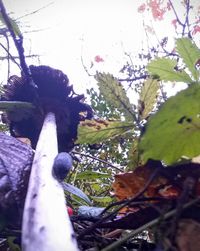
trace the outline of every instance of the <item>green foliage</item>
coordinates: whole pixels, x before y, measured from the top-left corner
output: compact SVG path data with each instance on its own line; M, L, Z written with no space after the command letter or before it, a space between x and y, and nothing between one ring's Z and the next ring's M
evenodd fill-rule
M128 161L129 159L128 166L128 170L133 170L140 165L144 164L144 161L142 161L138 148L138 144L139 144L138 138L135 138L133 141L133 142L128 153Z
M128 122L120 121L122 116L120 111L114 106L110 105L101 93L96 91L93 88L87 91L90 97L91 106L94 111L96 117L100 117L100 121L107 123L108 120L109 126L113 125L122 127L127 126L130 128L124 128L122 134L117 131L122 129L120 128L115 128L114 131L117 135L106 138L101 143L93 144L93 138L92 133L87 135L91 138L91 141L88 141L88 145L86 144L76 146L76 151L85 154L80 156L80 161L78 162L73 174L70 179L73 183L75 185L80 188L86 194L90 196L99 197L106 197L111 189L111 181L118 170L111 167L116 165L116 166L122 169L127 165L127 153L130 146L132 142L131 138L134 133L132 129L134 125L133 121ZM94 205L103 206L110 204L108 203L105 205L105 201L100 202L100 200L93 200ZM112 131L111 127L108 133L110 134ZM89 121L91 122L95 124L95 120L93 121ZM104 124L99 123L100 127ZM103 173L103 175L99 175L99 173ZM97 122L96 126L99 128ZM90 176L91 172L94 173ZM80 134L78 138L80 140ZM109 165L110 162L112 166ZM103 160L104 162L99 161ZM105 129L106 135L107 133Z
M180 38L182 39L177 39L176 44L176 49L179 54L182 58L185 64L188 68L192 74L193 77L195 81L199 81L199 72L195 67L197 62L200 58L200 51L198 47L188 38Z
M143 156L144 161L146 161L150 158L157 160L163 160L167 164L173 164L180 160L182 157L186 157L191 158L196 156L200 154L200 102L199 104L200 96L200 85L193 84L187 89L179 93L175 96L168 99L163 105L159 111L153 116L150 119L146 126L139 145L139 149Z
M93 201L103 206L103 205L106 206L108 204L113 202L113 199L109 196L104 196L100 197L96 196L92 196Z
M187 74L185 70L178 70L177 67L177 62L178 61L167 58L158 58L152 61L148 64L147 68L150 73L151 74L160 78L160 80L167 81L186 82L184 83L190 84L194 82L198 82L199 80L199 72L196 68L197 63L200 58L200 51L198 47L188 38L180 38L176 40L176 50L180 56L183 60L183 61L190 72L194 80L192 80L190 76Z
M0 132L5 132L9 130L8 126L2 123L0 123Z
M120 112L114 107L109 105L104 98L104 97L101 93L97 93L94 89L95 88L90 88L92 89L87 89L87 94L88 94L90 98L91 106L93 108L95 115L96 116L102 119L106 119L111 118L111 119L120 120L121 116L121 112Z
M7 238L7 240L9 248L10 251L21 251L21 249L19 245L14 243L14 242L16 238L17 237L11 236Z
M150 158L157 160L162 160L167 164L173 164L181 160L182 157L192 158L200 154L200 119L199 110L200 106L199 102L200 98L200 88L198 80L199 80L199 73L195 67L200 58L200 51L194 43L187 38L182 38L176 40L176 49L190 72L195 81L192 81L185 71L178 72L174 72L173 65L175 68L175 62L169 59L163 58L152 61L148 66L148 68L151 73L159 75L161 80L174 80L189 83L193 83L189 88L179 93L174 97L168 99L158 112L153 116L149 120L142 135L139 145L139 149L142 154L144 161L146 161ZM164 70L164 62L166 64Z
M11 25L11 27L15 35L15 36L20 37L22 36L22 34L16 21L15 22L12 18L8 17L9 21ZM0 14L0 21L5 25L6 25L5 21L1 13Z
M20 121L21 119L29 117L32 114L34 107L31 103L18 101L0 101L0 109L1 111L5 111L9 113L12 117L12 120L15 121Z
M83 143L89 144L93 144L101 142L112 138L121 135L126 132L133 128L134 126L132 122L126 122L111 120L86 120L79 125L78 130L78 139L76 143L81 144L85 144Z
M132 140L134 132L134 130L130 130L123 134L107 140L108 141L103 141L103 144L101 144L101 148L97 151L92 150L92 152L90 148L87 148L86 152L87 152L93 155L93 154L103 160L110 162L114 164L120 164L120 166L126 166L127 160L127 153L131 144L132 144ZM111 121L114 119L120 121L121 119L121 114L116 107L112 106L105 100L104 96L100 93L99 93L92 88L92 89L88 90L88 94L90 95L91 105L95 113L95 116ZM103 167L103 165L99 162L93 164L99 168ZM133 125L133 121L129 123ZM86 145L84 145L85 149ZM125 122L122 123L125 124Z
M85 172L78 173L76 176L76 180L92 180L106 178L110 178L110 174L106 173L97 172L93 171L83 171Z
M0 110L3 111L11 111L15 112L15 109L33 109L34 107L31 103L27 102L15 101L0 101Z
M109 105L118 109L124 116L126 121L131 121L135 120L135 113L133 109L132 105L129 100L124 89L123 88L120 82L118 82L116 78L112 77L114 76L110 74L101 73L97 73L95 77L97 81L97 83L99 87L100 92L103 96L106 101Z
M147 68L151 75L159 76L160 79L164 81L174 81L179 82L192 83L193 81L190 77L184 70L180 71L175 70L176 65L177 67L177 62L178 61L167 58L157 58L149 63L147 67Z
M83 191L76 187L70 184L63 182L62 185L64 189L64 191L71 193L69 194L73 194L75 195L86 202L86 203L90 205L91 203L90 199L88 197Z
M153 109L155 105L158 94L159 88L159 84L157 80L155 79L147 79L144 83L141 90L139 100L139 106L138 111L141 119L146 119L149 114Z

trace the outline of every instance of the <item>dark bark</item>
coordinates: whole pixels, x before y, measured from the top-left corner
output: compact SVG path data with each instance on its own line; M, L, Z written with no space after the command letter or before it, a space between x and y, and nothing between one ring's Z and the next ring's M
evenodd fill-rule
M24 202L27 190L28 183L32 162L34 153L32 149L27 145L16 139L3 133L0 133L0 213L6 215L10 221L17 220L21 217L22 209L23 211Z

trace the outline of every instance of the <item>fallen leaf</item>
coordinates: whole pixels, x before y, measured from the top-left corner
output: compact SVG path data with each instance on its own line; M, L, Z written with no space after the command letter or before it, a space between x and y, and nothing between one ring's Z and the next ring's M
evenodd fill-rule
M146 165L142 166L140 166L136 168L133 172L124 173L115 175L115 180L113 184L113 188L116 196L119 200L127 199L133 197L143 189L149 179L156 168L153 168ZM150 184L145 192L145 196L150 197L152 197L158 195L159 187L166 185L168 181L164 178L160 176L156 177L155 178L151 184Z

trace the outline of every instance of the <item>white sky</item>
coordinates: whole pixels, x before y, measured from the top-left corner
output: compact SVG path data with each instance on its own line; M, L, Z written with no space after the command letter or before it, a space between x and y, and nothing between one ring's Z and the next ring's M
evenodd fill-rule
M71 83L75 86L75 90L79 93L85 92L86 87L90 87L94 80L87 75L83 68L81 61L81 54L85 65L92 74L97 70L113 73L117 77L119 70L128 59L123 52L130 53L134 57L141 49L146 40L144 30L142 25L143 19L142 15L137 12L137 8L144 1L138 0L38 0L3 0L8 12L14 12L13 17L19 17L45 6L50 5L36 13L20 19L22 32L43 29L40 32L24 33L25 45L27 53L37 54L41 55L40 62L32 59L26 62L33 64L45 64L61 70L68 75ZM158 22L154 24L158 37L170 36L173 42L174 29L170 22L174 17L169 14L165 16L165 22ZM100 55L105 61L102 63L95 63L92 69L89 68L96 55ZM182 11L180 1L178 0L174 3L179 7L179 14ZM145 22L150 22L150 19L146 18ZM6 67L5 61L1 67ZM192 0L197 4L199 0Z
M138 40L138 36L142 28L142 21L139 25L133 22L134 16L141 19L141 15L137 14L137 7L140 1L120 0L58 0L53 2L46 8L41 10L35 14L22 19L22 30L27 30L23 25L31 25L28 30L45 29L41 32L37 32L29 34L25 34L24 38L30 38L30 41L26 41L33 54L43 55L40 58L40 63L52 66L61 70L67 74L72 83L79 86L80 91L84 91L87 84L93 80L88 78L87 74L84 71L81 62L81 54L86 68L89 68L93 59L96 55L100 55L106 63L96 64L95 70L101 68L109 72L117 73L122 65L122 57L124 57L124 50L132 50L133 47L137 52L138 48L134 48ZM20 0L16 1L10 0L4 0L7 9L14 12L16 16L20 16L49 4L51 0L30 1Z

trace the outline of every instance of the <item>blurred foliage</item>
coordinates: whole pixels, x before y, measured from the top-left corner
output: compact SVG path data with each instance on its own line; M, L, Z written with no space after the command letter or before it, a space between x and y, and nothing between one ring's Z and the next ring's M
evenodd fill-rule
M140 165L150 158L163 160L167 163L176 163L183 154L192 157L199 154L199 106L197 101L199 97L199 87L193 85L199 82L199 66L200 52L197 45L193 42L194 36L198 33L199 17L192 25L188 24L192 6L187 7L190 1L182 1L186 11L184 16L185 20L181 22L175 11L176 22L171 23L175 26L177 38L175 49L170 47L168 35L160 39L156 37L154 29L144 23L148 47L134 55L134 61L131 54L125 52L127 61L119 71L120 78L116 78L110 73L103 73L97 72L94 77L99 89L92 88L87 90L91 106L94 111L94 121L104 121L112 130L106 134L102 134L103 129L96 124L92 126L92 131L95 127L95 137L91 136L91 130L86 126L80 125L77 144L72 152L74 161L72 170L66 179L67 184L65 190L68 203L74 207L82 205L98 207L105 207L115 200L112 194L112 183L116 174L132 170ZM178 94L167 101L167 95L163 87L165 82L184 82L191 85L188 89ZM167 9L172 12L174 8L161 6L165 1L161 1L157 13L150 4L151 1L147 1L140 6L139 12L152 11L153 19L161 21ZM18 25L14 19L10 19L15 35L21 36ZM8 30L3 23L0 30L2 39L8 38ZM153 46L149 41L149 33L157 38ZM0 123L0 131L8 131L8 128ZM117 130L125 124L129 126L124 130ZM100 57L95 62L102 62ZM188 138L192 139L188 145ZM80 137L81 132L85 139ZM1 15L0 20L4 22ZM90 134L88 139L86 133ZM7 53L6 58L9 58Z
M200 50L189 38L181 38L176 40L176 49L185 64L184 68L188 71L187 75L185 71L181 71L182 76L181 77L182 82L188 83L189 87L167 100L155 115L151 117L147 123L139 145L140 150L146 162L150 158L163 161L167 164L175 164L183 158L190 159L199 155L200 155L200 135L199 130L200 126L199 115L200 84L199 73L196 69L196 65L200 57ZM180 81L179 76L180 78L179 72L176 72L171 66L175 62L168 58L168 62L162 70L157 69L156 73L161 80L172 80ZM161 66L164 58L159 58L150 62L150 66L154 65ZM150 72L152 73L151 67Z

